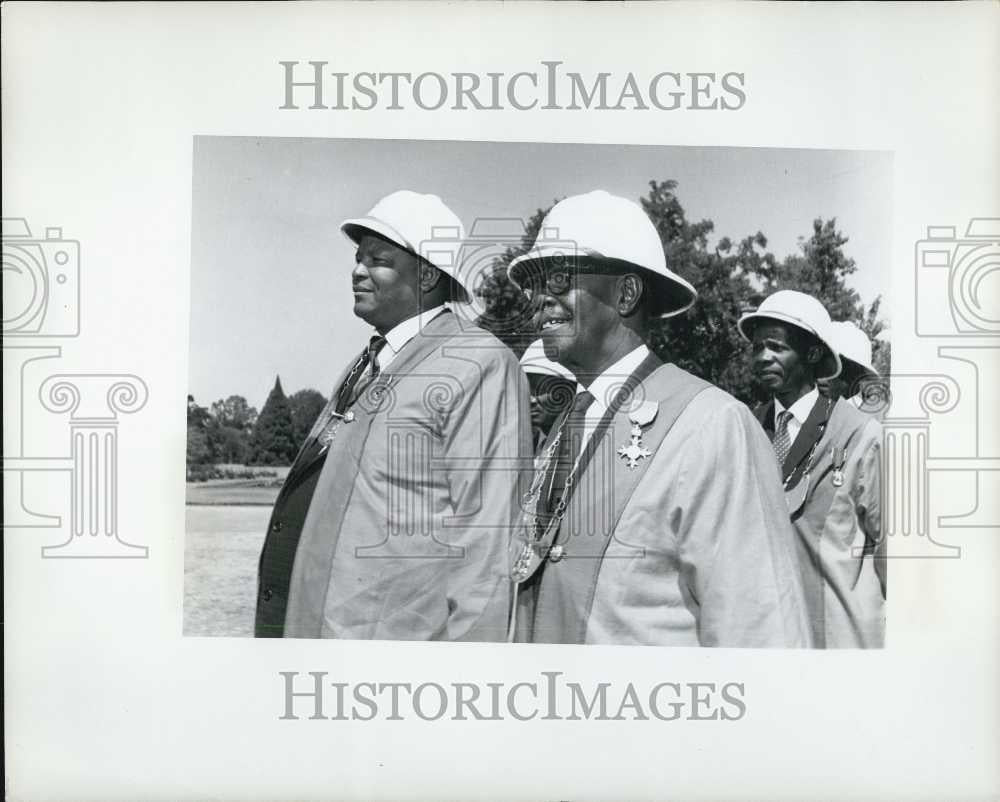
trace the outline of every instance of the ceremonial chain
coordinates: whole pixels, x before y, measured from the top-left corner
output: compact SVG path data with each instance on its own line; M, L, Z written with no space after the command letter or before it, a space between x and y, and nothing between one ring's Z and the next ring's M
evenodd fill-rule
M563 422L552 443L546 448L543 459L533 478L530 488L522 497L524 508L530 511L527 516L531 529L536 541L540 539L537 508L539 492L548 473L548 469L560 444L568 417ZM564 481L562 494L556 506L552 512L552 517L546 527L546 531L554 526L558 527L564 516L567 507L566 498L569 490L573 484L580 464L579 455Z

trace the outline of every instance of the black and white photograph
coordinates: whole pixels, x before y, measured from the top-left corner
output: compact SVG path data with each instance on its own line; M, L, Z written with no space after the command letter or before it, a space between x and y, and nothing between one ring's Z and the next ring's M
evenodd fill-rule
M3 321L4 797L17 802L154 802L646 800L970 800L1000 799L1000 594L1000 429L1000 127L1000 6L995 2L520 2L516 0L113 3L11 0L0 5Z
M886 558L881 526L881 427L890 361L886 235L891 205L891 153L842 151L199 137L194 142L190 391L188 401L185 585L185 634L350 639L783 648L880 648L886 637Z

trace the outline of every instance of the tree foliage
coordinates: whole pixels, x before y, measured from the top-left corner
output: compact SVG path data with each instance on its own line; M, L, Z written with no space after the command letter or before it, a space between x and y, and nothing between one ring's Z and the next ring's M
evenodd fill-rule
M539 209L528 218L520 242L507 247L494 261L491 274L487 276L477 294L484 302L485 312L477 322L479 326L491 332L513 349L519 357L530 342L537 334L537 324L525 295L507 278L506 268L513 259L529 251L539 233L543 219L551 207Z
M228 427L248 434L252 431L257 419L257 409L249 406L247 401L244 397L237 395L232 395L225 399L221 399L213 403L211 407L211 415L220 426Z
M199 405L190 394L187 398L187 462L190 476L194 473L205 479L214 475L210 467L221 464L245 464L278 465L289 464L304 441L313 423L327 401L317 390L303 389L286 399L278 378L265 405L266 416L250 406L244 396L234 395L216 401L207 409Z
M882 300L879 295L866 307L857 292L846 284L846 278L857 271L855 261L844 253L843 248L850 238L837 229L836 218L825 220L818 218L813 221L813 230L810 237L799 241L800 253L791 255L782 262L768 266L757 273L762 280L763 296L782 289L797 290L811 295L821 301L834 320L854 322L866 333L873 344L873 365L883 377L888 375L891 367L891 351L888 341L878 339L887 326L879 314Z
M315 389L302 389L293 394L288 398L291 409L293 425L293 435L296 451L303 444L317 418L327 403L327 399Z
M275 383L257 419L250 439L248 464L263 465L290 465L296 454L296 447L291 406L281 386L280 377L276 377Z
M690 221L677 195L677 181L650 181L648 193L638 200L659 233L668 266L689 281L698 292L698 299L687 313L658 321L651 332L650 345L661 357L713 383L749 404L756 399L749 369L748 347L735 328L740 315L756 307L764 297L780 289L797 289L819 298L835 320L851 320L858 324L875 343L874 363L880 373L888 374L890 351L888 343L876 339L887 325L880 315L881 298L876 298L866 307L844 280L858 269L856 263L843 252L848 237L837 229L836 219L815 219L811 236L800 240L798 252L779 260L767 250L768 240L762 231L746 234L736 241L724 235L713 244L714 224L711 220ZM496 260L493 274L479 290L487 311L479 322L520 353L537 331L524 296L506 279L505 268L512 259L530 249L548 209L539 209L529 219L520 243L510 247Z
M710 235L714 233L714 223L708 219L690 223L675 192L677 181L669 180L660 182L650 181L649 193L639 201L660 235L668 267L689 281L697 289L698 297L689 312L659 321L651 332L651 347L660 357L712 382L744 401L752 401L752 392L745 344L735 327L740 315L753 304L755 289L750 277L755 271L771 265L774 257L765 251L768 239L760 232L745 237L736 245L727 237L723 237L714 247L710 247Z

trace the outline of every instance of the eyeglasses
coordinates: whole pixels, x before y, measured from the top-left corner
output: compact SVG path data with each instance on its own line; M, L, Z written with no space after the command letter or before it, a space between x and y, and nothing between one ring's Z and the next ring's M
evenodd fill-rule
M522 290L529 300L540 294L555 296L561 296L568 292L573 286L575 277L581 275L614 275L611 271L598 265L593 265L582 262L578 262L574 269L558 268L551 270L544 274L536 273L528 276L522 283Z

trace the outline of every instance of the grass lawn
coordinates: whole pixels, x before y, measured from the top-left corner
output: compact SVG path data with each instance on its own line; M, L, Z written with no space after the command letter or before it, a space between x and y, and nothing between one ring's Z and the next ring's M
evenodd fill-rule
M186 511L184 624L184 635L252 636L256 594L257 565L271 509L269 505L239 506L228 504L224 506L187 506Z
M270 514L288 468L275 468L276 477L189 482L186 487L185 581L183 630L185 635L251 637L253 633L258 562Z
M188 483L186 487L186 504L191 505L252 505L273 507L281 486L268 486L258 480L227 480L223 481L198 483Z

